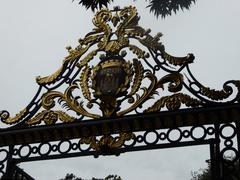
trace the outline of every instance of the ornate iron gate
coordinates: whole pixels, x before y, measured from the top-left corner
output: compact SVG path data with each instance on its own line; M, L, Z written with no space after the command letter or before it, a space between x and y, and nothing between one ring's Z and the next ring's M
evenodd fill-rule
M190 65L194 60L194 54L189 54L185 57L174 57L166 52L164 46L160 41L161 33L151 37L149 29L145 29L138 25L139 19L136 8L131 6L121 9L117 7L113 10L104 9L99 11L93 19L94 29L83 38L79 40L79 45L75 48L68 47L69 54L63 61L62 67L52 75L45 77L38 77L36 80L39 85L39 89L28 106L21 111L16 116L11 117L8 111L0 111L1 122L12 126L0 130L0 152L3 158L0 162L0 171L5 179L17 178L17 171L26 179L31 179L31 177L19 170L16 165L22 162L83 156L118 155L126 152L205 144L210 146L212 180L224 180L230 178L236 164L239 160L240 136L240 128L239 124L240 114L240 81L232 80L225 83L222 90L216 90L206 87L196 80L190 70ZM232 159L227 159L226 154L230 151L234 155ZM179 136L172 137L173 132Z

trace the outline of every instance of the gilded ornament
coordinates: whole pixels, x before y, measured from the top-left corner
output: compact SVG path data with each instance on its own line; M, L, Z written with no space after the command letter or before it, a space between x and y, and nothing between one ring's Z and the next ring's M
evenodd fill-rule
M190 63L193 63L193 61L195 58L193 54L189 54L185 57L175 57L169 54L164 51L162 55L162 58L167 61L171 64L177 66L179 66Z
M134 72L135 76L133 82L133 84L131 88L131 93L130 91L129 96L131 96L136 93L139 89L142 82L143 78L144 69L141 63L141 62L136 59L133 59L133 63L135 74Z
M91 95L89 89L89 77L91 74L91 70L89 66L86 66L84 70L83 70L81 75L80 78L80 84L83 95L87 100L91 101Z
M138 38L139 42L143 45L150 48L154 51L157 52L155 51L159 51L164 52L164 47L160 41L159 43L160 37L162 37L162 34L160 33L159 32L156 36L152 37L152 36L148 34L152 31L150 30L146 30L144 34L146 36L143 38Z
M180 108L182 104L184 104L188 107L196 107L204 105L205 104L201 101L197 99L195 99L188 95L181 93L177 93L172 95L163 97L158 100L154 105L144 111L145 112L149 113L150 112L155 112L159 111L164 107L171 111L175 111L179 109Z
M63 122L67 123L75 121L75 118L70 116L66 113L62 111L55 111L47 110L43 110L43 111L35 115L35 117L34 117L27 122L28 125L34 125L39 124L43 121L46 123L44 124L50 125L54 124L58 121L56 120L61 120Z
M26 108L24 109L18 113L13 117L10 117L10 115L8 111L0 111L0 117L1 121L7 124L14 124L20 121L24 118L27 113L27 109Z
M211 99L212 100L222 100L227 99L231 94L232 96L233 90L233 88L229 85L231 84L237 88L239 92L240 88L240 81L229 81L225 83L222 90L220 90L210 89L209 87L201 86L201 94Z
M8 124L15 124L23 122L30 126L40 124L43 122L48 125L56 124L59 121L66 123L70 123L77 120L81 120L85 117L96 119L120 117L141 109L143 113L159 112L164 108L170 111L175 111L184 106L193 108L213 104L219 103L239 102L240 96L240 81L229 81L225 83L222 90L217 90L211 89L200 84L193 76L189 69L189 64L194 62L194 54L189 54L184 57L176 57L166 53L164 45L160 42L161 32L154 36L150 34L151 30L142 28L139 24L139 17L135 7L130 6L122 9L117 8L113 10L103 9L96 13L93 22L95 28L83 38L79 40L79 45L75 48L67 47L69 55L63 61L62 66L52 75L45 77L37 77L37 83L45 92L38 92L29 105L14 117L10 117L10 114L6 111L0 111L0 118L3 123ZM89 130L81 129L84 136L81 140L81 144L87 144L93 149L97 151L102 151L105 149L114 149L121 148L125 142L135 138L134 133L121 133L115 137L110 134L111 130L107 129L105 135L100 137L90 137ZM74 112L77 118L71 116L63 110ZM194 90L192 85L196 85L199 90ZM94 111L97 107L101 112ZM238 91L233 93L234 88ZM147 103L148 108L144 107Z
M40 77L39 75L36 79L36 82L40 85L52 84L56 82L63 73L67 70L66 67L75 60L79 58L88 50L89 46L85 46L87 47L81 48L82 49L77 48L74 50L69 51L70 55L64 59L62 67L53 74L49 76L45 77Z
M81 101L77 101L77 99L73 98L72 92L76 89L78 89L78 86L75 84L70 85L64 93L65 94L55 91L51 91L45 94L44 95L42 99L42 105L45 109L49 110L53 108L55 105L55 99L59 99L57 100L61 103L64 102L64 107L75 112L78 115L82 115L93 118L100 118L100 116L89 112L83 107L83 102Z
M136 46L134 45L129 45L129 49L135 54L136 54L139 59L143 59L147 57L149 57L148 53L147 53Z
M91 137L83 138L80 140L81 144L86 144L90 146L93 149L97 151L104 151L110 149L117 149L122 147L126 141L128 141L134 138L135 138L135 134L131 133L120 133L119 136L115 137L114 137L110 135L106 135L102 136L98 141L97 137Z

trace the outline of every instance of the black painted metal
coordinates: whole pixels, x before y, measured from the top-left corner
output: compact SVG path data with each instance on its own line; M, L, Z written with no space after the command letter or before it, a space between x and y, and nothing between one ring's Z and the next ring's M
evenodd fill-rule
M225 180L230 177L233 171L234 163L239 162L240 156L240 89L232 99L225 101L214 101L192 87L195 86L200 89L204 86L196 80L189 68L189 62L180 66L171 67L166 60L162 58L162 52L146 47L153 58L151 64L147 59L143 59L150 71L155 75L156 72L162 70L168 74L175 73L180 73L185 76L187 81L182 84L188 92L205 103L203 107L161 112L151 113L147 114L138 112L137 107L135 110L136 114L117 118L90 120L84 120L84 115L79 115L74 123L66 124L59 124L30 127L25 123L34 116L41 107L41 99L44 93L54 90L64 84L71 84L79 74L81 70L76 66L79 61L79 58L72 61L63 67L64 73L61 73L53 83L44 85L40 85L36 94L26 108L26 112L20 122L8 128L0 129L0 173L7 179L12 179L16 177L16 173L19 173L27 179L32 179L15 165L23 162L85 156L92 156L97 157L101 155L120 155L121 153L146 150L202 145L210 145L210 150L212 177L213 180ZM136 133L136 137L131 141L126 142L120 149L105 149L101 151L96 151L91 147L84 149L80 139L84 137L96 136L100 137L105 134L117 134L122 132L132 132ZM234 159L227 159L225 153L229 151L234 154ZM6 111L0 111L0 114L8 117L9 113ZM196 130L202 132L201 138L195 135ZM233 94L233 89L229 86L227 89L229 94ZM226 129L232 130L232 135L226 135ZM233 81L227 81L224 86L230 85ZM172 137L173 133L178 134L178 136ZM148 136L155 137L149 140ZM69 148L63 149L64 146ZM193 55L190 55L193 59Z
M116 118L93 120L88 120L70 123L71 124L59 124L48 126L40 126L21 128L10 129L12 130L7 129L0 131L0 146L16 145L20 144L37 143L51 141L65 140L69 139L80 138L90 136L99 136L105 134L106 128L111 134L115 134L121 132L136 132L149 130L162 129L183 127L190 126L195 126L210 125L216 123L222 124L225 123L229 123L240 119L240 104L234 104L232 105L221 105L213 107L204 108L184 109L174 112L163 112L134 115Z
M14 180L33 180L35 179L28 174L22 169L18 167L15 163L14 161L13 163L12 163L10 168L7 169L10 170L8 173L4 174L2 178L0 179L5 180L11 180L9 179Z
M228 122L224 122L218 121L214 124L198 124L196 113L192 119L196 118L194 123L189 126L189 125L178 126L173 124L169 126L163 126L163 128L156 127L156 124L149 128L141 129L137 133L136 137L132 141L126 142L120 149L109 149L102 151L96 151L92 148L83 146L80 141L82 137L74 138L70 136L67 138L59 139L55 141L51 139L40 142L32 143L27 143L11 145L7 148L2 146L0 153L5 153L7 157L0 161L1 173L6 175L7 178L14 174L13 164L17 164L25 162L32 161L55 159L88 156L92 156L97 157L101 155L120 155L121 153L137 151L158 149L180 147L185 146L210 145L210 151L212 175L212 180L224 180L232 174L234 165L239 159L239 120L236 118L233 122L230 118ZM212 114L212 117L222 120L226 118L221 117L222 108L220 108ZM144 116L145 120L150 121L152 117L159 118L159 114L151 114ZM186 120L183 112L181 111L175 114L176 115L182 114L178 123L182 123ZM226 159L225 153L229 151L234 154L234 159ZM165 116L160 117L164 119L162 122L163 124L172 118L163 118L164 117L170 117L171 113L166 113ZM129 122L131 127L131 121L138 117L137 116L126 117L126 122ZM45 127L42 129L46 128L50 131L57 127ZM30 128L28 131L24 130L22 136L24 136L24 132L29 135ZM89 125L94 122L87 121L86 124ZM19 133L12 130L8 133L8 137L11 131L13 133ZM201 136L197 135L196 132L200 132ZM200 108L198 113L203 111ZM186 110L186 114L191 112ZM238 142L237 146L234 139ZM198 112L196 108L194 112ZM33 127L33 131L37 130ZM63 137L62 133L59 137ZM44 136L44 133L39 135Z
M239 123L240 117L240 107L239 103L234 103L230 102L225 104L210 104L205 107L188 109L184 109L174 112L163 112L144 114L139 114L111 119L89 120L79 121L69 124L59 124L48 126L44 126L28 127L22 122L15 126L5 129L1 129L0 134L0 153L3 157L0 161L0 173L7 179L13 179L17 171L27 178L32 179L20 170L16 170L16 164L33 161L88 156L92 156L97 157L101 155L120 155L121 153L146 150L202 145L210 144L210 151L212 175L212 180L225 180L230 177L233 171L234 163L239 162L240 154L240 127ZM121 132L137 132L137 135L130 144L126 144L122 147L118 149L107 150L98 152L91 148L83 149L80 141L82 137L93 136L102 136L106 127L112 135ZM36 105L26 118L27 119L32 117L38 109L39 103L35 97L29 106ZM230 160L224 156L227 151L234 153L234 159ZM194 133L198 128L203 132L202 137L195 137ZM176 139L171 139L171 132L178 132L180 136ZM231 136L224 135L224 130L229 128L233 131ZM157 137L150 141L146 138L150 135ZM68 150L61 150L62 145L68 146ZM236 144L234 139L236 139L237 145ZM48 150L42 151L47 148Z

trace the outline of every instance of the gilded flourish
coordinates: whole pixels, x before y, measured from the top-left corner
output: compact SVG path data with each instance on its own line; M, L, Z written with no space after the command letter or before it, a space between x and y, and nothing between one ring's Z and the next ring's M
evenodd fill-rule
M147 30L145 33L145 37L143 38L137 38L141 44L143 44L145 46L150 48L154 51L158 51L158 50L162 52L164 52L164 47L160 41L159 43L160 38L162 35L163 34L159 33L155 36L153 37L150 35L149 34L151 30Z
M180 108L182 104L184 104L188 107L196 107L204 105L205 104L201 101L193 98L188 95L181 93L177 93L172 95L163 97L158 100L154 105L144 111L145 112L155 112L159 111L163 108L165 107L169 110L171 111L175 111L179 109Z
M7 124L14 124L19 122L26 116L27 110L28 109L23 109L23 110L16 114L14 117L10 117L10 115L8 111L0 111L0 117L1 121Z
M145 58L149 57L149 54L142 50L138 47L134 45L131 45L130 43L129 48L134 54L136 54L139 59L142 58L142 59Z
M120 112L116 115L121 116L130 112L140 106L147 101L153 98L153 95L158 94L158 93L157 89L161 88L164 89L164 84L169 84L168 86L168 90L171 92L177 92L181 90L182 89L183 77L181 74L175 73L167 75L163 77L159 80L157 80L157 77L153 74L149 72L147 72L143 79L149 79L151 83L150 84L148 87L142 87L141 89L143 92L141 96L140 97L137 93L136 96L137 97L135 101L131 98L128 100L131 102L135 102L130 107Z
M117 35L120 41L120 42L125 41L126 41L125 38L127 38L123 36L123 34L127 34L127 31L133 29L135 29L138 25L139 17L137 11L135 7L129 6L130 7L126 7L119 13L122 20L122 21L118 27L118 28L116 32L116 36Z
M11 117L7 111L0 111L0 119L3 123L10 124L25 122L29 125L35 125L43 122L49 125L55 124L58 121L69 123L81 118L86 117L97 119L123 116L134 111L138 111L141 107L143 112L152 112L161 111L164 107L171 111L179 110L182 107L198 107L213 103L238 102L240 98L240 81L229 81L224 84L222 90L215 90L204 86L197 82L191 73L188 64L192 63L194 59L194 54L189 54L185 57L175 57L165 52L165 48L160 41L162 34L158 33L154 36L150 35L151 30L142 28L139 24L139 17L135 7L130 6L122 9L117 8L112 11L111 10L103 9L96 13L93 22L95 28L83 38L79 40L79 45L75 48L68 47L68 55L63 61L62 65L56 72L49 76L45 77L37 77L36 81L44 92L38 92L26 109L19 112L15 117ZM94 150L99 150L104 146L111 148L120 148L126 141L136 137L131 133L122 133L116 138L108 134L97 139L97 137L87 137L82 139L81 142L90 145ZM72 111L77 115L75 119L62 109ZM146 102L151 103L150 107L145 109ZM92 111L99 108L100 112ZM197 90L192 87L192 85L197 86ZM233 89L237 89L236 94ZM185 95L182 91L186 91Z
M139 89L142 82L143 78L144 69L141 63L141 62L136 59L133 59L133 63L135 72L135 77L133 81L133 84L131 88L131 92L129 93L129 97L130 96L136 93Z
M163 88L164 90L164 84L169 83L168 87L168 91L171 92L178 92L182 90L184 79L183 80L183 75L178 73L174 73L166 75L159 80L156 86L158 87L156 88Z
M237 88L239 92L240 90L240 81L230 81L226 82L223 86L223 89L221 90L210 89L209 87L201 86L201 94L213 100L223 100L227 98L231 95L232 95L233 91L233 88L229 85L231 84Z
M91 95L89 89L89 84L88 86L89 81L89 77L91 72L91 70L89 66L85 66L87 67L82 71L82 73L80 77L80 84L82 91L83 95L86 99L90 101L91 99Z
M70 110L74 111L77 115L81 115L93 118L100 118L100 115L98 115L88 112L83 106L83 102L81 101L79 102L77 98L73 98L72 92L76 89L78 89L78 85L74 84L67 88L67 89L64 94L56 91L51 91L45 94L44 95L42 99L42 105L45 109L49 110L53 108L55 105L55 99L58 99L59 102L62 103L64 102L63 106L69 110Z
M56 120L61 120L63 122L70 123L68 122L72 122L76 119L75 118L70 116L66 113L62 111L57 111L45 110L35 115L35 117L34 117L27 122L28 125L34 125L39 124L43 121L46 123L44 124L50 125L54 124L58 121Z
M135 138L135 134L131 133L120 133L119 136L115 137L114 137L110 135L106 135L102 136L98 141L97 137L91 137L83 138L80 140L81 144L87 144L93 149L97 151L106 150L106 148L113 149L117 149L122 147L126 141L128 141L134 138Z
M93 20L93 24L97 27L95 30L96 33L102 32L101 33L105 34L104 35L102 39L98 44L98 48L102 50L106 47L109 41L111 34L112 31L108 23L107 22L111 20L112 16L112 14L109 10L105 9L98 11Z
M192 63L194 59L195 58L193 54L189 54L185 57L175 57L169 54L164 51L162 55L162 58L167 61L171 64L176 66L180 66L188 63Z
M55 83L62 74L67 70L66 67L75 60L77 60L88 50L89 46L87 46L83 48L77 48L74 50L72 50L69 46L69 51L70 55L65 58L63 62L62 67L53 74L49 76L45 77L40 77L39 75L36 79L36 82L40 85L44 85L48 84Z
M36 82L40 85L51 83L55 82L60 75L63 71L64 68L62 67L53 74L51 76L43 77L38 76L36 79Z
M145 78L149 79L151 83L150 84L148 87L142 87L141 89L143 92L141 96L136 96L138 97L134 103L134 104L124 110L117 113L118 116L121 116L126 114L132 111L138 107L139 107L144 103L150 99L151 99L151 96L154 95L155 91L157 87L156 84L157 84L157 80L156 76L155 76L151 73L148 72L144 77Z
M80 68L84 66L90 61L92 60L97 53L98 50L95 50L91 52L84 58L79 62L78 67Z

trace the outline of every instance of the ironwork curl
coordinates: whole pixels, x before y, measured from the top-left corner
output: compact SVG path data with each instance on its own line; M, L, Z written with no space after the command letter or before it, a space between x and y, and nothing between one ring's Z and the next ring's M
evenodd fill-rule
M39 124L43 121L47 124L54 124L59 120L65 122L71 122L88 117L93 118L122 116L133 111L137 112L137 108L141 108L143 104L151 99L155 98L156 102L151 106L142 111L145 112L154 112L166 107L170 111L178 110L183 104L189 107L196 107L205 106L213 104L230 103L238 102L240 97L240 81L227 81L223 86L223 90L215 90L204 86L197 81L190 71L189 64L193 63L194 55L190 54L184 57L175 57L166 52L164 47L160 41L162 34L158 33L155 37L150 35L151 30L146 30L138 25L139 17L135 7L130 6L122 9L116 8L112 11L104 9L96 13L93 22L96 28L82 39L79 40L79 45L75 48L67 47L69 54L64 60L61 68L51 75L46 77L37 77L36 80L40 87L38 92L29 105L15 116L11 118L8 111L0 111L0 117L1 121L7 124L25 124L32 125ZM107 98L102 93L98 86L97 77L100 71L110 71L106 68L115 68L115 71L123 71L124 78L118 86L116 92ZM55 109L55 105L62 103L63 107L76 113L77 117L71 116L59 109ZM156 98L160 90L164 89L165 85L169 85L167 91L171 94L169 95ZM132 61L125 62L128 54L127 49L135 55ZM56 89L64 84L68 84L68 88L64 92L60 92ZM94 107L98 107L102 112L102 114L95 114L90 110ZM168 73L158 80L158 73L164 71ZM75 90L81 91L82 97L74 95ZM133 39L138 41L140 45L130 43ZM183 87L190 92L188 94L182 93ZM99 63L92 68L89 64L95 62ZM151 84L147 86L142 86L147 80ZM231 99L227 101L234 93L237 95ZM127 102L129 106L120 106ZM233 91L236 86L237 92ZM114 34L117 39L114 39ZM96 61L99 56L98 62Z
M169 111L176 111L183 107L186 108L205 107L220 104L238 103L240 99L240 81L234 80L224 82L222 90L216 90L205 86L198 82L190 70L190 65L194 60L194 55L191 53L184 57L175 57L166 52L164 45L160 42L161 32L154 36L150 35L151 30L145 29L138 25L140 19L135 7L130 6L122 9L118 8L111 10L103 9L96 13L93 22L95 28L82 39L79 39L79 45L75 48L67 47L69 54L63 61L62 66L52 75L45 77L37 77L36 81L39 85L39 89L30 104L12 118L7 110L0 111L0 119L4 124L14 125L9 128L14 128L23 126L31 126L43 123L47 125L52 125L60 122L69 123L86 119L86 117L101 120L101 118L113 118L127 115L134 112L139 113L152 113L166 109ZM126 142L133 138L136 143L140 138L129 132L122 134L116 140L109 132L99 140L94 136L82 139L82 143L88 144L97 151L103 145L120 148ZM181 135L177 141L179 141L184 137L191 137L198 141L191 133L186 131L182 132L178 129ZM162 134L158 136L168 138L168 134ZM210 132L206 129L201 127L205 134ZM143 136L142 140L148 142ZM63 90L59 87L67 87ZM155 101L149 104L150 100ZM72 111L70 113L64 110ZM95 112L96 109L100 110Z

